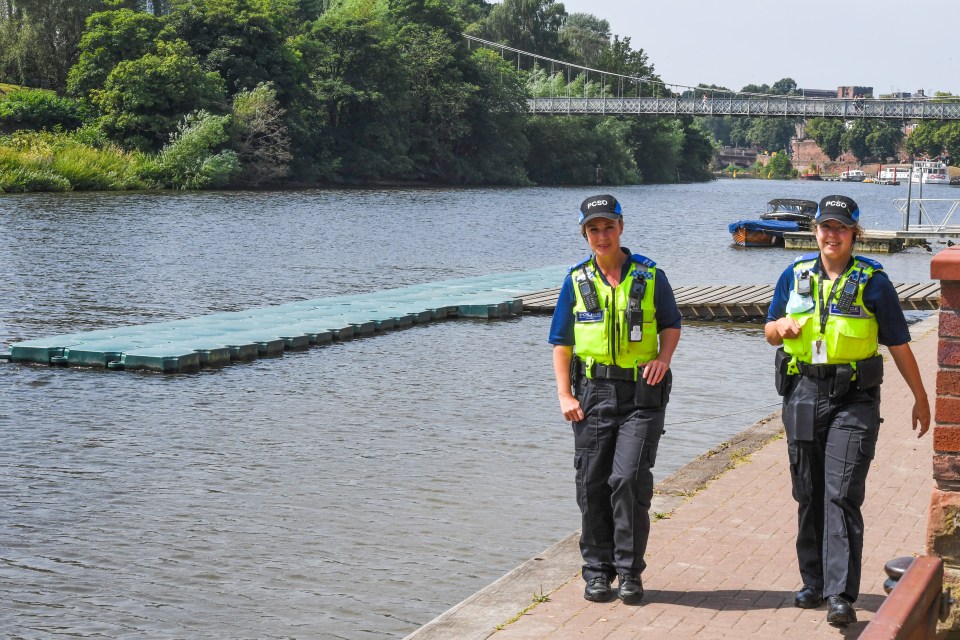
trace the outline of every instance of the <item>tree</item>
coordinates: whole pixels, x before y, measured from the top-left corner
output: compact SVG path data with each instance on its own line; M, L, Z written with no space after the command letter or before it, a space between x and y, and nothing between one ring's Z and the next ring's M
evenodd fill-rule
M545 57L561 58L564 51L560 39L560 30L567 16L564 5L550 0L503 0L500 4L496 4L481 25L481 38L503 43L524 51L534 52Z
M836 160L843 154L842 136L846 129L843 122L838 119L812 118L805 124L805 131L816 143L821 150L832 160Z
M924 155L930 157L941 156L945 154L955 162L960 158L960 123L953 121L940 122L934 121L924 121L917 125L909 137L905 140L904 146L908 152L914 155Z
M279 107L275 92L268 84L261 84L252 90L239 93L233 99L233 117L231 127L231 148L236 152L240 167L237 183L245 187L255 187L274 182L289 175L292 156L290 149L290 137L284 118L284 110Z
M331 180L344 175L359 180L406 175L414 163L408 154L410 121L403 109L409 93L397 61L401 53L387 36L387 25L368 7L362 7L346 2L326 12L311 26L309 31L294 40L293 45L309 72L309 97L298 106L303 122L294 123L298 130L302 130L309 143L301 148L317 163L320 174Z
M748 130L746 132L746 138L752 144L760 148L775 151L784 151L790 148L790 142L796 131L795 118L768 118L751 118Z
M841 138L843 147L855 156L858 162L862 162L872 154L866 139L872 128L869 122L864 119L859 119L854 121L850 127L842 134Z
M903 138L903 133L898 125L891 122L860 119L854 121L841 137L843 147L854 155L860 163L870 157L875 157L882 161L888 157L897 155L897 151Z
M124 60L134 60L156 50L155 42L164 27L163 22L151 14L123 9L96 13L88 18L87 27L78 45L79 58L68 74L67 92L73 96L84 97L93 89L103 88L108 75L118 63Z
M633 183L640 182L642 178L632 161L632 152L626 139L629 134L627 122L610 119L578 116L545 118L528 116L526 133L530 143L530 160L527 165L528 176L538 184L595 184L599 175L602 182L609 184Z
M797 172L795 171L789 158L785 153L774 153L768 164L760 169L759 174L766 178L783 179L795 177Z
M217 73L204 71L184 41L158 42L156 53L151 53L132 61L123 61L116 65L107 78L104 89L92 91L91 100L101 113L99 123L104 132L127 148L146 150L159 148L177 128L179 122L185 115L201 109L211 109L222 111L225 107L224 82Z
M399 27L391 42L400 55L398 62L408 94L404 105L409 127L409 154L414 163L413 178L422 179L456 181L473 181L476 175L472 161L466 163L462 152L472 149L483 132L474 130L478 104L482 104L477 70L459 34L460 23L447 4L438 0L391 0L390 13L393 23Z
M489 49L477 49L471 56L467 80L478 87L469 97L463 116L467 129L454 145L454 173L449 178L461 183L529 184L525 167L529 149L528 141L524 133L525 94L522 80L511 64Z
M677 168L679 180L683 182L703 181L711 179L708 167L716 151L708 133L702 129L697 121L692 119L685 119L683 123L683 143Z
M12 2L6 13L12 17L7 22L0 52L0 64L9 78L12 73L21 84L61 91L65 88L68 71L77 59L77 46L82 35L87 17L112 6L126 4L121 0L17 0L14 7Z
M560 32L561 43L569 53L572 61L591 67L597 66L601 55L606 47L610 44L611 33L608 21L600 19L591 14L583 13L574 13L567 17Z
M784 78L774 83L770 89L770 93L777 95L793 95L797 93L798 85L792 78Z
M891 157L896 157L899 149L903 141L904 135L903 131L898 125L883 121L876 121L872 123L871 131L866 138L866 143L871 155L882 162Z
M282 102L286 102L304 76L297 57L287 47L281 26L292 21L297 9L296 5L286 2L265 3L254 0L178 0L168 19L178 37L189 43L205 70L217 72L225 80L227 92L231 95L264 82L272 82Z

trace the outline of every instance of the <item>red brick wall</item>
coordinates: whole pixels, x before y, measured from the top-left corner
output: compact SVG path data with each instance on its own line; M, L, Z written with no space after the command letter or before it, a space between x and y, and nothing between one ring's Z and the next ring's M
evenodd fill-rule
M960 593L960 245L937 253L931 263L931 277L941 280L941 309L939 319L938 367L933 438L934 450L932 472L936 485L932 492L928 517L927 554L942 557L944 564L944 588L950 587L954 593ZM938 629L942 635L947 629L955 632L960 629L960 607L954 605L948 618Z

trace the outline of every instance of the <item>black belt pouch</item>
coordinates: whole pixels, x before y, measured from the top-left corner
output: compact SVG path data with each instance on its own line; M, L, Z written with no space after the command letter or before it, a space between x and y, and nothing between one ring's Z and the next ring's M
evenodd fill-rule
M775 384L777 392L780 396L784 396L788 388L790 380L790 376L787 372L791 358L789 354L786 353L785 349L782 347L777 350L775 357Z
M830 398L835 399L844 396L852 388L856 386L852 384L852 379L854 371L852 366L848 364L837 364L835 370L835 375L831 378L830 393Z
M644 409L657 409L664 408L668 403L672 385L672 372L669 368L658 385L650 385L642 376L642 369L638 374L635 396L637 407Z
M863 360L857 362L857 384L861 390L871 389L880 386L883 380L883 358L879 354L870 358Z

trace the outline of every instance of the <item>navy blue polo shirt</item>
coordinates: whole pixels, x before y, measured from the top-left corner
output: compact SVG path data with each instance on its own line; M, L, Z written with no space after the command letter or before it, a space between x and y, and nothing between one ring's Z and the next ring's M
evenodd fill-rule
M893 284L884 271L875 271L864 287L863 296L864 305L876 318L878 325L878 343L887 346L898 346L910 342L909 328L900 305L899 297ZM786 305L795 283L794 266L790 265L781 275L777 283L772 301L767 314L767 322L773 321L786 316ZM811 271L819 274L821 270L819 260Z
M574 346L574 309L576 298L572 277L569 273L563 282L553 316L548 342L553 345ZM674 294L667 278L663 271L657 268L654 295L655 315L659 332L667 328L680 328L682 318L676 303ZM628 259L622 267L621 282L627 277L632 262ZM597 270L600 278L607 283L601 271ZM621 249L629 255L629 250Z

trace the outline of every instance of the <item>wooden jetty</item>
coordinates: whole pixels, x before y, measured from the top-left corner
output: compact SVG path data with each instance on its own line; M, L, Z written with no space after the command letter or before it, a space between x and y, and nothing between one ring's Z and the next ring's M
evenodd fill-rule
M765 319L775 286L769 285L715 285L674 287L674 293L683 318L701 320L756 321ZM895 283L901 306L905 310L939 310L940 282L921 283ZM552 313L555 308L560 288L553 288L529 294L523 297L523 309L529 313Z
M896 253L909 246L923 246L927 244L926 239L930 236L920 233L912 234L896 231L883 231L873 230L868 232L855 243L854 251L858 253ZM784 248L802 250L819 250L813 231L802 231L784 233Z

